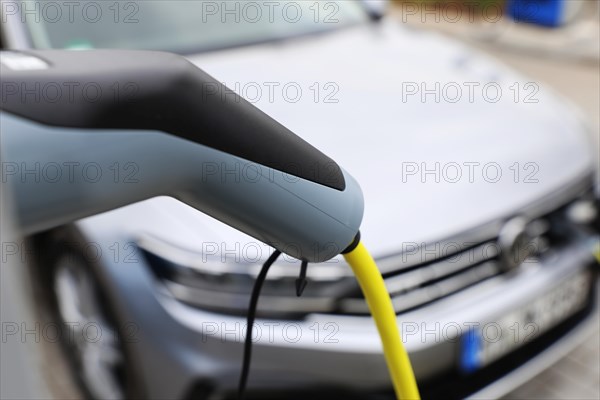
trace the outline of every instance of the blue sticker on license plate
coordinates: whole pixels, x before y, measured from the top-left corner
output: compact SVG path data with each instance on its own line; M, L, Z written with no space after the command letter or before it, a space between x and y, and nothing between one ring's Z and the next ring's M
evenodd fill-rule
M591 276L589 270L568 279L547 293L533 300L520 309L506 314L495 320L471 329L462 336L460 358L459 363L462 371L468 373L473 372L485 366L522 346L558 324L584 307L589 294Z

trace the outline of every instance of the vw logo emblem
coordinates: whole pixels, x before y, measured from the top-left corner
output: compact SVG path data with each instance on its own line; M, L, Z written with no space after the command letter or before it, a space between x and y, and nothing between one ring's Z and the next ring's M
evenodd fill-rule
M527 228L529 224L528 220L522 217L516 217L506 222L500 231L498 241L502 263L505 270L512 270L518 267L529 257L535 255L536 251L535 237L529 234Z

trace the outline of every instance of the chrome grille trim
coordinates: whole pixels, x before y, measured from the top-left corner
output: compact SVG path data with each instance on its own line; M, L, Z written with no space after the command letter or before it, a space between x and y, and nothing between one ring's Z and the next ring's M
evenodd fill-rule
M249 298L249 294L229 293L225 293L211 290L207 290L196 288L170 281L165 281L164 283L170 294L178 300L193 306L214 311L220 311L229 313L236 312L242 315L247 313ZM320 297L320 298L304 296L299 298L295 296L273 296L261 296L258 314L285 314L326 313L335 311L333 299Z
M500 274L501 270L500 264L496 261L489 261L466 269L457 274L429 285L425 285L403 293L397 293L391 295L395 311L398 314L409 310L435 301L439 299L460 291L468 287ZM340 301L340 309L343 313L358 314L367 314L369 311L365 301L361 298L348 298ZM386 279L386 287L388 283Z
M403 273L387 278L385 282L389 292L393 296L401 292L414 289L431 281L438 280L473 266L497 257L500 254L495 242L491 241L473 248L464 252L454 254L449 258ZM452 259L457 256L460 258L454 262Z

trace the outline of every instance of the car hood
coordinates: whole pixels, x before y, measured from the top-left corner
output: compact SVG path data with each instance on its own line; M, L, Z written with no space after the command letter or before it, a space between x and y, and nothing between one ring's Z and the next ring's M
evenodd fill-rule
M465 46L439 35L406 28L390 20L379 24L356 26L335 32L193 56L189 59L331 157L354 176L362 186L366 207L361 231L365 242L376 256L399 252L406 244L430 242L448 237L495 219L512 216L522 207L552 193L589 172L593 162L581 117L572 107L545 88ZM206 241L243 244L253 240L175 200L162 198L147 201L103 215L107 227L116 225L133 232L145 231L192 250L199 250L199 243ZM435 90L440 87L437 100L435 93L408 96L408 89ZM462 97L456 102L457 87L462 87ZM498 99L498 86L502 92Z

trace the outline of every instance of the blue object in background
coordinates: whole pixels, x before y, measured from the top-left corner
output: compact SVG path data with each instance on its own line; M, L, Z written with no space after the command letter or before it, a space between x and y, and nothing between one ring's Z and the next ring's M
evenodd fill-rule
M462 336L462 350L460 360L460 365L462 370L467 373L471 373L479 369L480 365L479 358L479 354L481 343L480 335L475 329L471 329Z
M557 27L566 22L566 18L568 5L569 0L508 0L507 5L507 12L514 20L534 23L545 26L552 27Z

